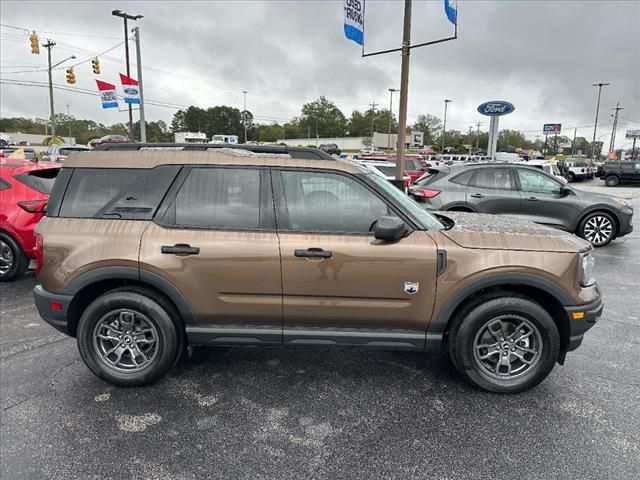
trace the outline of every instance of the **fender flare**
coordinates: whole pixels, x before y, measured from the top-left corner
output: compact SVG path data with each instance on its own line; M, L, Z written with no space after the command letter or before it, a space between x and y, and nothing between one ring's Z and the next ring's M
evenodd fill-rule
M441 337L444 333L455 310L470 296L486 288L495 286L518 285L532 287L542 291L552 296L559 301L561 305L566 306L574 305L575 301L571 297L564 289L552 281L536 275L524 273L500 273L479 279L461 288L451 295L429 327L428 334Z
M132 280L146 284L156 289L170 299L176 307L185 325L194 325L198 323L189 302L179 289L167 280L159 275L146 270L140 270L134 267L116 266L99 267L83 273L74 278L64 289L62 293L66 295L75 295L81 290L93 284L106 280Z

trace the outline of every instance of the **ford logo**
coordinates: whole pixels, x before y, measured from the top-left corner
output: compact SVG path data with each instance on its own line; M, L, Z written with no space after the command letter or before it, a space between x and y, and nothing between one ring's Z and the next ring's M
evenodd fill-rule
M491 102L486 102L478 106L477 110L480 113L487 116L498 116L505 115L511 113L515 110L515 106L509 102L503 101L489 101Z
M127 87L128 88L124 88L124 90L125 94L130 95L136 95L138 94L138 90L137 88Z

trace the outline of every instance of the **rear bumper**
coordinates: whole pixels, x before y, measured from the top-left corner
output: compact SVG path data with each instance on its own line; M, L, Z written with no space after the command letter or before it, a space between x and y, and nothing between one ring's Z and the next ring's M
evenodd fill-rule
M600 318L603 312L604 303L601 297L599 299L588 304L576 306L565 306L564 308L567 313L570 323L570 336L567 351L571 351L576 349L581 345L585 332L594 326Z
M69 306L74 296L51 293L45 290L41 285L37 285L33 290L35 303L37 309L41 317L49 324L58 330L70 336L75 336L69 327L67 316Z

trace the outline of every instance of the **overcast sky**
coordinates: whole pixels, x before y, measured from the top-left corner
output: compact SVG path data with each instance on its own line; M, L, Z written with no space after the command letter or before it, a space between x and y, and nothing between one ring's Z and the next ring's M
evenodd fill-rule
M247 90L247 107L260 123L283 122L300 113L301 104L323 95L334 101L348 117L353 109L365 110L372 101L388 109L390 87L399 88L400 57L398 53L362 58L360 46L344 38L342 1L221 1L199 2L55 1L37 2L3 0L0 4L1 29L0 58L1 79L47 82L46 49L32 56L27 34L8 26L38 31L41 43L48 37L58 44L53 48L54 63L75 53L79 63L117 44L124 38L123 21L111 15L113 8L141 15L142 58L145 95L149 102L163 102L173 106L147 106L147 119L170 122L176 107L192 105L206 107L224 104L242 108L242 90ZM479 120L487 130L489 120L476 112L477 105L488 100L504 99L515 104L516 112L501 118L500 128L520 129L533 139L545 123L562 123L564 133L592 138L597 90L591 83L606 82L613 84L603 90L597 137L608 145L612 121L610 115L618 100L622 104L616 147L627 146L623 131L640 126L640 2L521 1L509 0L489 2L458 0L459 39L411 51L409 122L423 112L443 117L443 99L452 99L448 113L447 127L465 131ZM403 1L366 1L366 51L398 47L401 41ZM48 117L48 93L46 88L10 85L0 84L1 116ZM413 1L412 43L446 37L454 32L444 13L442 1ZM55 92L55 110L65 112L68 104L72 115L108 124L126 121L127 113L101 109L98 97L60 90ZM101 79L117 84L118 72L124 72L124 45L101 57ZM96 90L90 61L76 67L77 88ZM54 70L54 83L65 84L65 70ZM136 53L131 42L132 66Z

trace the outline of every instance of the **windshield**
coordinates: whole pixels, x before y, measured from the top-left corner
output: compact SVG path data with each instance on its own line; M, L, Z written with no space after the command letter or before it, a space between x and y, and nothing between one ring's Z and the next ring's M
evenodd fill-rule
M405 165L408 170L421 170L422 166L420 162L416 160L412 159L406 159L405 161Z
M88 148L76 147L70 147L68 148L61 148L59 152L60 156L68 156L71 152L78 151L85 151L89 150Z
M381 177L374 174L369 174L368 178L372 180L385 194L387 198L391 200L394 204L398 206L414 220L418 224L419 228L429 230L440 230L444 228L441 222L434 216L425 210L416 202L388 181Z

